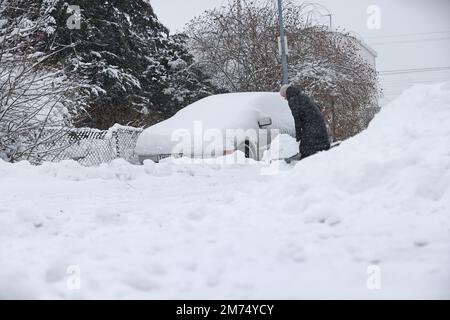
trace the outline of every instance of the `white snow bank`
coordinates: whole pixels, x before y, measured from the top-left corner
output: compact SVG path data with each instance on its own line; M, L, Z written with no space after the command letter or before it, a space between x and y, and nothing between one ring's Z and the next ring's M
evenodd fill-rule
M412 87L378 114L367 131L345 142L339 147L299 162L294 168L280 161L280 175L262 176L260 170L264 163L225 166L212 163L192 163L183 158L177 163L167 160L159 164L147 162L142 166L133 166L120 160L95 168L85 168L71 161L34 167L26 163L8 164L0 161L0 298L9 298L363 298L450 298L450 88L448 84ZM81 288L73 290L73 275L67 269L80 271Z
M299 144L293 136L286 134L280 134L273 140L269 149L264 152L263 161L277 160L291 157L299 153Z
M450 107L450 84L416 86L406 91L395 101L383 109L376 117L365 132L345 142L339 147L298 163L295 169L286 173L283 181L271 188L267 201L282 202L273 210L289 212L306 223L296 231L300 233L310 232L311 223L322 223L334 227L333 240L324 250L312 250L311 258L318 263L324 256L337 259L333 264L341 266L332 276L324 276L323 291L332 277L349 277L349 270L342 267L347 263L372 263L379 265L384 275L383 290L372 296L383 297L450 297ZM336 252L340 252L340 257L336 256ZM315 245L305 244L310 248Z

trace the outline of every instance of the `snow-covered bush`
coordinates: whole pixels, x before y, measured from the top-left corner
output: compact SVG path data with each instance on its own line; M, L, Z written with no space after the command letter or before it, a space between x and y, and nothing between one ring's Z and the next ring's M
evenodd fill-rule
M11 162L24 159L36 162L48 152L53 152L57 141L61 138L65 131L64 127L68 124L68 117L71 106L70 94L76 88L65 72L45 65L51 55L36 51L35 47L42 34L51 32L50 1L46 1L38 18L33 20L26 16L15 16L10 12L6 14L10 10L19 10L14 2L0 1L0 8L0 70L0 158ZM56 126L61 128L48 133L47 128Z

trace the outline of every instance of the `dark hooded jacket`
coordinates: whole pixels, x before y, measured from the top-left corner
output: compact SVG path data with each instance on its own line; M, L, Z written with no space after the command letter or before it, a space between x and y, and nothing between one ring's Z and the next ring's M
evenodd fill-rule
M291 85L287 90L286 94L293 117L295 121L296 135L297 141L301 141L300 146L300 151L302 158L307 157L318 152L330 149L330 145L329 138L324 118L319 108L308 96L304 94L297 88Z

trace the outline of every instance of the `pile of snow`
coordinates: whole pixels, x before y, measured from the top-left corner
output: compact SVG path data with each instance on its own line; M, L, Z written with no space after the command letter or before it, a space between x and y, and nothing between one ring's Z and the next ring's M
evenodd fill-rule
M116 123L106 131L105 139L111 139L113 136L113 134L119 131L138 132L136 133L143 131L141 130L143 129L130 126L126 126L122 125ZM95 129L89 128L89 129L90 131Z
M143 166L133 166L120 160L95 168L85 168L71 161L34 167L26 163L10 164L0 161L0 251L3 257L0 261L0 298L352 298L450 298L450 84L430 86L417 86L408 90L379 114L365 132L345 142L339 147L304 160L293 167L274 161L271 165L280 167L279 175L261 176L261 168L269 164L263 162L234 165L165 161L159 164L146 161Z
M293 136L286 134L281 134L272 140L269 150L264 152L263 161L279 160L280 159L288 158L295 155L299 152L299 144Z

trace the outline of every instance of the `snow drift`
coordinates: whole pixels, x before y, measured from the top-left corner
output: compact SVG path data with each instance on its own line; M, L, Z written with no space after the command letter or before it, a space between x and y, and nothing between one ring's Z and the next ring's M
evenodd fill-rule
M246 165L177 164L167 159L158 165L147 161L143 166L133 166L121 160L95 168L85 168L72 161L33 167L26 163L10 164L0 161L0 297L5 298L354 298L450 298L450 84L412 87L379 113L365 132L345 142L339 147L304 160L292 167L280 162L280 173L274 176L262 176L259 169L269 164L250 162ZM78 269L81 286L76 290L69 285L75 275L69 271Z

